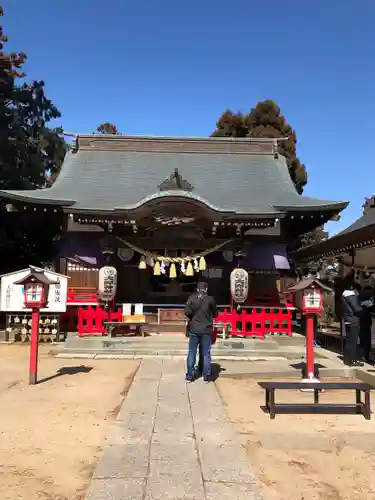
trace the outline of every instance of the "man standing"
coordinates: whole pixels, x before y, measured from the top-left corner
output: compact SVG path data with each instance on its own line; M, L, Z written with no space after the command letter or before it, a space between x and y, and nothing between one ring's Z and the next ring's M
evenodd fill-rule
M357 344L360 330L360 319L364 311L360 304L358 295L355 289L353 281L350 278L346 280L345 287L340 299L341 305L341 310L343 321L344 319L346 333L344 353L344 363L350 366L363 366L363 363L358 362Z
M363 313L360 319L360 329L359 336L361 349L361 353L365 361L370 362L371 346L371 338L372 316L372 310L374 303L374 289L369 285L365 285L359 293L359 302L363 309Z
M185 307L185 314L188 319L188 326L189 346L188 351L186 381L191 383L195 377L195 366L197 350L199 345L203 363L203 378L206 382L210 381L211 371L211 343L213 327L213 320L218 314L215 299L207 293L208 287L206 282L198 282L197 291L190 296Z

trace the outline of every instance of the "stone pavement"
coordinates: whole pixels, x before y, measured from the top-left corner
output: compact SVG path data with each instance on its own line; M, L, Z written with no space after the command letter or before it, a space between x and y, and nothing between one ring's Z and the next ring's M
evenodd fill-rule
M200 380L186 386L184 380L184 362L180 359L159 359L143 360L116 420L113 425L101 459L95 471L85 500L181 500L259 500L265 497L249 468L245 453L228 418L214 384L205 384Z

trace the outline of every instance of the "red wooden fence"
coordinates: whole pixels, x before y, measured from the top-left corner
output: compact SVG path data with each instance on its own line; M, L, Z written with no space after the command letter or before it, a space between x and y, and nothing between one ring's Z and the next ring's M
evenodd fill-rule
M230 324L230 336L239 336L252 337L264 339L265 335L279 334L292 335L292 310L280 307L255 307L247 310L243 309L239 314L236 310L225 310L216 318L215 323L220 323L226 325ZM61 316L61 330L66 332L77 331L79 336L92 335L104 335L105 333L103 322L107 320L112 321L122 321L122 308L112 309L105 309L99 306L80 306L78 307L70 307L67 312Z
M99 304L97 293L97 289L93 287L68 287L67 300L67 305L72 304L76 305L85 304Z
M215 321L231 326L231 336L235 335L250 337L263 338L268 334L283 334L292 335L292 312L294 308L293 295L287 292L282 293L263 291L249 296L247 302L248 306L239 313L235 310L224 310ZM61 315L61 331L70 332L77 331L79 336L90 335L105 335L103 321L122 321L122 309L113 307L106 309L99 304L96 288L86 288L68 287L68 311Z
M292 313L290 309L278 307L276 308L255 307L248 310L243 309L239 314L236 310L227 311L225 308L224 312L219 314L214 323L220 322L225 325L229 324L231 328L230 336L239 336L252 337L264 339L266 334L281 334L292 335Z
M109 309L105 309L98 306L88 306L87 309L80 307L78 309L78 317L77 328L79 336L88 335L102 335L105 333L103 321L114 321L121 322L122 318L122 308L118 308L117 310Z

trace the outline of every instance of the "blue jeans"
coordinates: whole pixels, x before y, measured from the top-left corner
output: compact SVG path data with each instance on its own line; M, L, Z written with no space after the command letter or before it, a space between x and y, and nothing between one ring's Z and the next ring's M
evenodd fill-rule
M204 365L202 349L200 343L199 346L198 363L195 368L196 376L197 378L201 376L203 373L203 363ZM210 366L211 364L211 349L209 353L210 359Z
M187 372L186 377L189 381L194 379L196 358L198 346L200 347L200 351L203 362L203 377L206 379L210 377L211 373L211 355L210 351L211 347L211 334L208 333L200 334L190 329L189 334L189 341L187 363Z

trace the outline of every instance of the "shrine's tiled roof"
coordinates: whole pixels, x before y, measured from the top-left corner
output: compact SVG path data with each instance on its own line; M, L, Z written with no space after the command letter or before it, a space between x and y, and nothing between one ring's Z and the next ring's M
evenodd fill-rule
M273 141L253 141L245 139L236 140L225 138L194 139L150 138L101 136L78 136L77 151L67 153L61 172L52 187L40 190L20 191L0 191L0 197L12 200L61 206L68 211L85 213L109 213L133 210L150 201L165 197L180 197L201 202L217 212L226 212L244 215L264 215L275 216L292 211L325 211L338 212L347 206L346 202L327 201L301 196L297 193L289 174L286 159L275 151Z
M362 248L375 246L375 208L373 208L360 217L347 228L335 235L317 244L302 248L296 252L296 258L300 260L312 260L316 258L326 257L346 254L352 250L358 250Z

